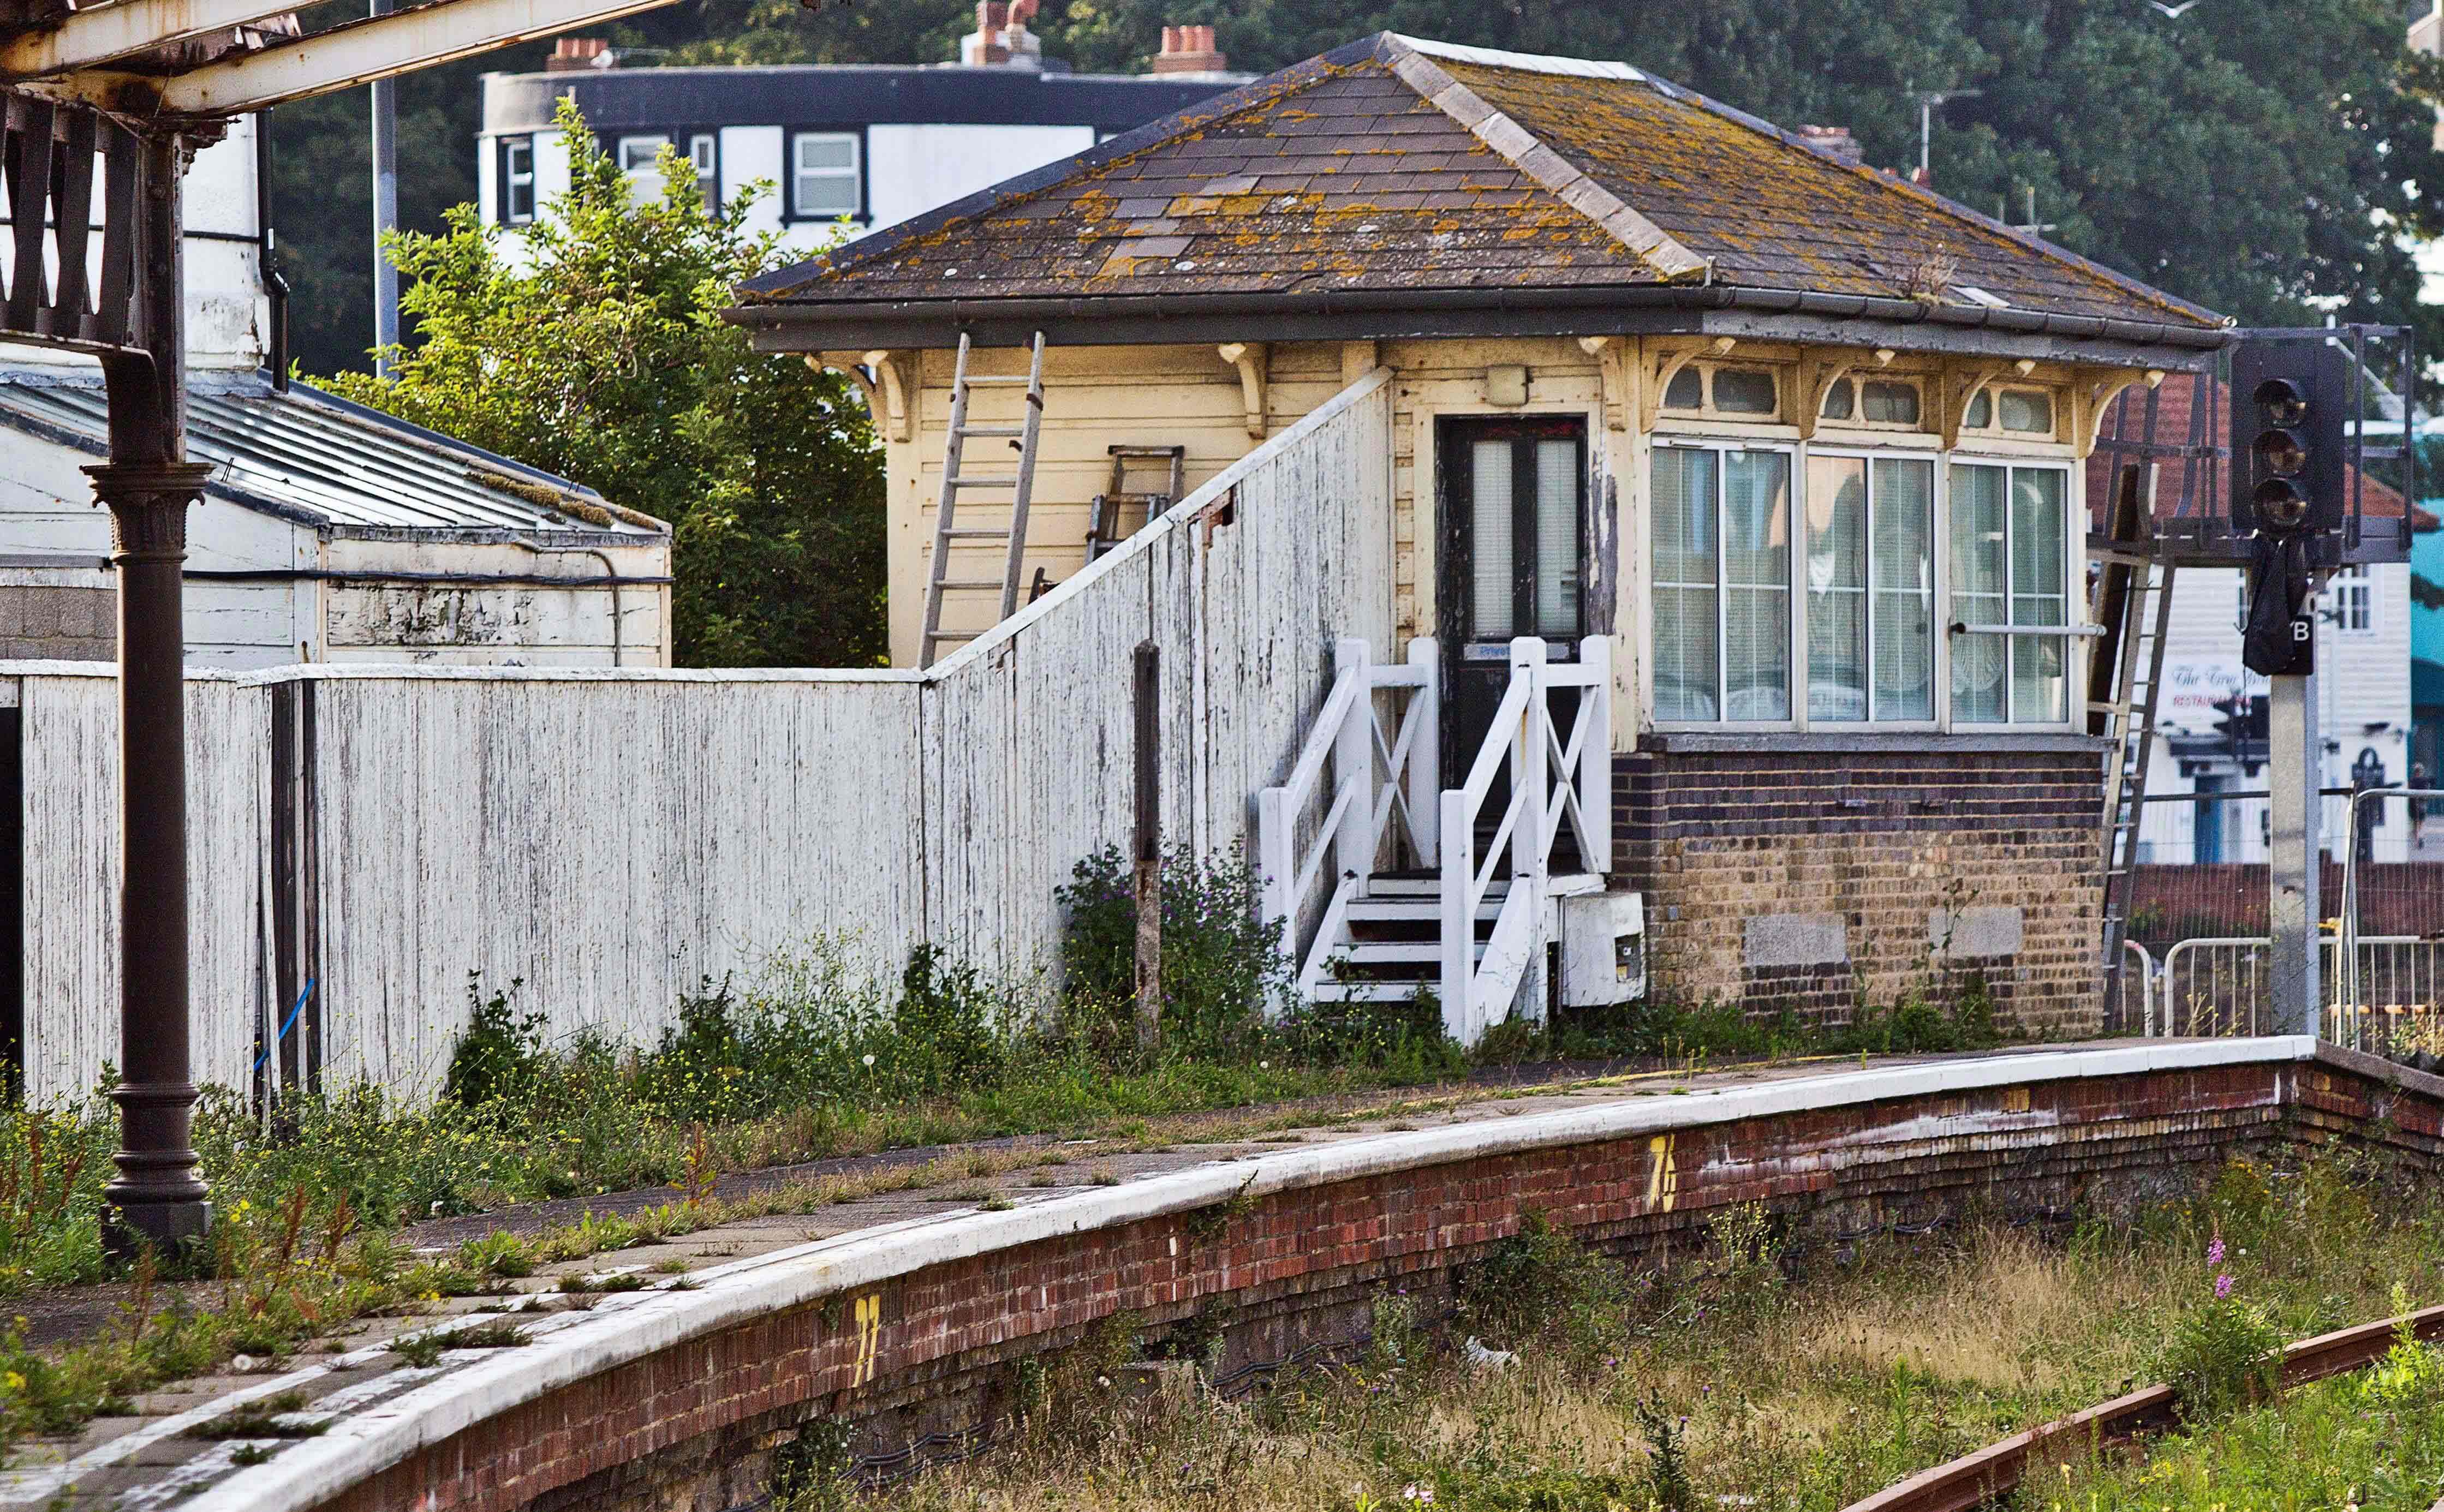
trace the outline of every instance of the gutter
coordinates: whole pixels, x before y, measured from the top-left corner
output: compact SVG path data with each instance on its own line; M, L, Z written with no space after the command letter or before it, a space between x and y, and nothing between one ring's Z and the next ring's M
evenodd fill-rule
M814 332L882 323L936 323L948 330L983 322L1100 323L1129 319L1175 320L1351 316L1447 311L1525 312L1643 309L1747 311L1946 326L2211 351L2222 349L2235 339L2229 328L1925 303L1897 298L1735 287L1639 285L1548 288L1325 289L1317 291L793 303L775 300L724 310L723 319L766 336L797 329ZM1091 341L1090 331L1071 338Z

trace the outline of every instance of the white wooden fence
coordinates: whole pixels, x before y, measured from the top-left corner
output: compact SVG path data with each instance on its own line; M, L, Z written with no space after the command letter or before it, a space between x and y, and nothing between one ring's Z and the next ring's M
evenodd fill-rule
M686 672L311 666L250 674L190 674L193 1003L198 1080L247 1086L266 1023L286 1017L284 983L313 980L325 1079L368 1079L412 1097L434 1091L464 1019L469 972L494 988L523 978L519 1000L563 1034L589 1024L629 1041L651 1040L699 978L749 970L817 935L844 935L859 968L887 976L921 940L991 970L1024 975L1051 965L1062 926L1052 894L1082 856L1127 840L1132 806L1131 649L1148 638L1160 648L1165 838L1212 852L1244 845L1255 791L1279 778L1330 684L1337 636L1392 636L1391 393L1379 370L1250 454L1083 572L929 672ZM109 669L65 663L0 664L0 704L20 709L26 828L24 1020L28 1095L44 1101L86 1090L118 1051L116 705ZM274 729L285 708L297 732L285 747Z

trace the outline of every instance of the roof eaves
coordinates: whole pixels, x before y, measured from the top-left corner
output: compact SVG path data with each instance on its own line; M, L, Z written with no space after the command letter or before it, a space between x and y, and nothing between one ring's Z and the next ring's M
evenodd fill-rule
M1712 282L1712 262L1694 253L1439 66L1414 40L1387 32L1379 37L1379 59L1405 83L1538 184L1599 225L1668 281ZM1559 61L1471 49L1444 49L1446 55L1477 54L1465 62L1511 57L1532 65ZM1645 77L1624 65L1590 65L1620 70L1593 76L1645 82Z
M1160 142L1304 89L1328 75L1376 57L1382 33L1363 38L1111 138L1092 147L860 238L833 251L739 283L735 291L742 306L786 302L820 282L824 274L847 269L898 251L955 224L1030 198L1090 169L1099 168Z

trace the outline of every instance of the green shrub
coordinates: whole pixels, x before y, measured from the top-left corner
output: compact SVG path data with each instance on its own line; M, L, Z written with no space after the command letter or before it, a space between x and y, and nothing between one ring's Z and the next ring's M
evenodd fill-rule
M1202 856L1184 846L1167 851L1161 863L1162 947L1162 1039L1167 1045L1205 1053L1240 1052L1262 1034L1268 1012L1287 1003L1288 976L1280 923L1260 918L1258 882L1252 871L1234 857ZM1061 951L1071 1019L1102 1051L1126 1042L1132 1022L1137 919L1131 863L1116 845L1076 862L1071 879L1055 894L1067 922Z
M1512 1346L1551 1332L1561 1334L1575 1355L1597 1351L1620 1316L1623 1291L1618 1268L1556 1226L1541 1212L1528 1211L1518 1232L1497 1243L1485 1259L1464 1271L1458 1286L1462 1321L1490 1341Z
M547 1020L542 1013L516 1014L509 1002L524 982L514 979L506 990L484 998L478 972L469 972L470 1024L454 1047L443 1088L443 1098L469 1109L530 1099L547 1079L551 1058L542 1034Z

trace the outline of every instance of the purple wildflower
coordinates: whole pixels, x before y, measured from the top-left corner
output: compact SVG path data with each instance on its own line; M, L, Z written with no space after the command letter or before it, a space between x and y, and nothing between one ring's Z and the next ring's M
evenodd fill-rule
M2224 1260L2226 1251L2224 1243L2218 1235L2212 1240L2207 1251L2206 1260L2211 1268L2220 1266Z
M2219 1300L2229 1299L2233 1285L2233 1278L2228 1274L2220 1274L2216 1278L2214 1284L2215 1297Z

